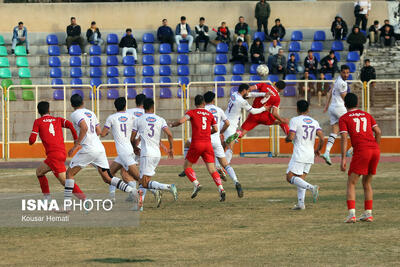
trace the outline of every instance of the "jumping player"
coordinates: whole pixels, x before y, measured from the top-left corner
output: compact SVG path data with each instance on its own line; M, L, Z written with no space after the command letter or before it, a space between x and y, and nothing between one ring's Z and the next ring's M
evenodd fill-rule
M354 93L349 93L345 96L344 101L347 111L339 120L339 124L341 139L341 171L346 171L346 160L347 138L349 135L353 149L353 155L348 173L347 192L347 205L349 214L345 221L347 223L356 223L355 208L355 185L362 174L362 182L364 190L364 198L365 196L364 207L365 211L359 218L360 221L373 222L372 210L373 206L373 193L371 183L373 176L376 172L380 157L380 152L379 145L381 137L381 131L373 117L369 114L361 110L357 109L358 99Z
M192 168L192 165L196 163L201 156L206 165L208 172L209 172L218 188L220 195L220 202L225 201L225 191L222 185L220 176L215 167L215 161L213 148L211 142L211 134L218 132L217 124L213 115L205 109L205 103L203 95L195 95L195 109L190 110L178 121L170 123L170 127L176 127L190 120L192 127L192 135L190 148L185 159L184 169L187 177L194 184L194 189L191 198L195 198L201 189L201 186L196 177L196 174Z
M285 141L290 142L294 144L292 157L288 166L286 178L289 183L297 186L298 203L291 209L296 210L305 210L305 196L306 190L312 191L313 201L316 202L319 194L319 186L310 184L305 181L305 177L309 172L311 167L314 162L314 154L319 155L321 149L322 149L324 141L324 136L318 122L309 116L308 117L309 103L305 100L299 100L297 103L297 108L298 116L291 119L289 125L290 129ZM319 139L318 147L314 150L316 135Z
M36 119L34 122L32 132L29 138L29 144L32 145L36 142L37 135L39 134L47 156L46 160L40 164L36 170L36 174L40 184L41 189L45 199L50 199L50 192L47 178L45 174L52 171L61 184L64 186L66 178L66 169L65 165L66 155L62 128L69 128L75 142L78 138L77 134L71 122L63 118L50 116L49 103L44 101L38 103L37 108L41 118ZM84 199L87 198L76 183L73 187L72 193L80 199Z

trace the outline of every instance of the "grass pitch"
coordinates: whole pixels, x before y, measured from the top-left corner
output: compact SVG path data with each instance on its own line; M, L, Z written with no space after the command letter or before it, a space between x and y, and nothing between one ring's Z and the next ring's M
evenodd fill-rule
M98 266L116 265L120 266L141 265L207 265L220 266L233 265L262 266L399 266L400 262L400 207L398 163L381 163L373 183L374 191L374 223L343 224L343 220L347 214L345 199L346 174L340 172L337 164L331 167L319 164L313 166L307 181L321 186L319 202L313 205L310 193L306 194L306 211L290 211L296 200L296 187L287 183L283 177L287 166L282 164L266 165L238 165L234 166L245 192L245 198L239 199L231 181L225 182L227 201L220 204L217 189L203 166L195 166L199 180L204 187L195 200L189 199L192 187L188 180L177 176L181 170L181 166L160 166L155 181L177 184L180 199L175 203L169 193L164 193L162 208L155 208L152 194L147 195L144 212L140 216L140 226L119 228L0 228L0 265L37 266L89 265ZM0 192L39 192L39 186L33 169L2 169L0 177ZM104 192L108 190L93 168L88 168L77 175L77 182L85 193ZM361 213L363 206L362 188L360 183L357 190L357 216ZM52 174L48 175L51 191L63 191Z

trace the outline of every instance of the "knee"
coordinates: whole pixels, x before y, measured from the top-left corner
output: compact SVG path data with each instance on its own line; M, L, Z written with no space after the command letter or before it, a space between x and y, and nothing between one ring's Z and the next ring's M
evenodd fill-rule
M38 169L36 169L36 176L38 176L38 177L43 175L45 174L41 173L43 172Z
M289 183L291 183L291 179L290 175L286 175L286 181Z
M141 187L148 188L149 181L150 181L149 177L145 176L144 176L140 179L139 183L143 186Z

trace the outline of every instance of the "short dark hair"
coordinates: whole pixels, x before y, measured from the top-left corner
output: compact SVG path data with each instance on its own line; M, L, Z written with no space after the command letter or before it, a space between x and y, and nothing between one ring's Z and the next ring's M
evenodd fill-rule
M364 63L369 62L370 62L370 59L366 59L365 58Z
M146 98L147 97L143 94L138 94L137 96L136 94L135 100L136 106L140 106L143 105L144 101Z
M285 89L286 85L286 84L283 80L279 80L279 81L275 83L275 87L279 89L280 90L281 90Z
M342 65L341 66L340 71L347 70L349 70L350 69L348 65L344 64Z
M276 21L274 22L278 22L279 21L280 23L280 19L278 18L274 20Z
M238 38L237 41L237 43L243 43L243 42L242 38Z
M204 102L204 97L201 95L196 95L194 101L195 99L195 105L198 106L203 104Z
M127 28L126 31L127 32L132 32L132 29L131 28Z
M39 102L37 106L38 112L41 116L42 116L49 113L49 102L45 101L40 101L42 102Z
M244 18L243 16L240 16L239 19Z
M330 50L329 55L334 54L335 54L335 51L334 50Z
M205 21L205 18L204 17L200 17L199 21L200 20L201 21Z
M238 90L239 93L245 90L248 90L249 89L249 85L244 83L243 83L239 85Z
M378 22L380 21L376 20L374 21L374 25L376 25L380 23Z
M154 107L154 100L151 98L147 98L143 101L144 109L147 111Z
M163 22L168 20L164 18L162 21Z
M300 100L298 101L297 102L297 108L300 113L304 113L308 111L309 105L308 101L304 100Z
M125 97L120 97L116 99L115 98L114 105L117 111L123 111L125 109L126 105L126 101Z
M93 21L92 20L91 25L95 25L96 23L97 22Z
M346 109L347 107L348 109L357 107L358 103L358 99L357 95L356 95L353 93L347 93L344 99Z
M71 17L70 20L77 19L75 17Z
M211 91L209 91L205 93L204 96L205 103L211 103L215 98L215 93Z
M185 16L181 16L180 20L183 21L181 20L186 20L186 17Z
M310 49L310 50L307 51L307 53L313 52L314 51Z
M17 25L23 25L23 22L21 21L17 23L19 24Z
M82 97L78 94L73 94L75 95L72 95L70 99L71 105L73 107L78 107L82 106L83 102L83 101Z
M384 22L384 23L389 22L389 19L385 19Z

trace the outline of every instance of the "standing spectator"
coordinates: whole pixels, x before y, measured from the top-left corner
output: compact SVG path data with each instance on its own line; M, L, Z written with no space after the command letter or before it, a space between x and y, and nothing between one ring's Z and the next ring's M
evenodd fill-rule
M380 37L381 47L385 47L386 46L391 47L393 46L395 41L394 32L393 28L389 27L392 25L385 25L383 31L381 31Z
M361 70L360 78L362 82L368 82L371 80L377 79L376 78L376 73L374 67L373 68L370 64L370 60L369 59L365 59L364 63L364 67Z
M243 46L243 42L242 39L239 38L236 45L233 46L232 51L232 58L230 61L230 62L234 62L238 61L242 64L245 64L248 60L248 54L247 50L245 46Z
M191 34L191 30L190 26L186 23L186 18L185 16L181 16L180 21L181 19L181 23L180 23L176 26L175 35L175 39L177 47L179 45L181 40L186 40L188 41L189 51L190 53L193 42L193 37Z
M279 50L278 54L274 55L272 59L272 64L271 73L274 74L283 74L283 79L284 79L286 71L286 56L285 58L283 49L279 49Z
M264 32L267 39L269 39L268 28L268 20L270 16L271 11L269 3L264 0L259 0L261 1L256 4L255 13L255 17L257 21L257 31L260 32L261 32L263 26L264 28Z
M240 38L247 43L248 47L250 47L250 39L251 41L250 31L249 27L247 23L245 23L244 18L245 17L241 16L239 18L239 23L236 24L235 29L234 38L234 42L236 42L238 38Z
M378 44L379 40L379 30L380 28L379 21L375 20L373 25L370 26L368 30L369 44L370 45L374 45Z
M253 42L250 49L251 61L252 63L257 64L261 64L265 62L264 53L264 48L263 44L259 38L258 38L253 41Z
M312 50L308 50L308 54L304 61L304 66L305 70L304 75L305 79L309 80L309 74L313 74L316 78L317 74L318 66L318 62L317 58L313 55L313 51Z
M27 54L29 54L29 44L27 34L27 29L23 24L23 22L19 22L17 27L16 25L13 30L12 45L12 54L14 54L15 49L17 45L20 45L25 43L26 49Z
M359 28L356 24L352 29L352 33L347 37L347 43L349 43L349 51L359 51L360 53L360 57L363 53L364 47L364 43L366 43L366 38L363 33L361 33Z
M354 3L355 8L354 11L356 19L355 24L356 26L360 27L360 23L362 24L361 28L363 31L367 31L366 30L368 19L369 13L371 9L371 4L370 0L359 0Z
M333 50L331 50L328 55L321 59L320 63L321 67L320 72L321 80L324 80L325 78L325 74L329 73L332 75L332 79L334 76L336 71L337 72L338 71L338 67L337 65L338 61Z
M91 23L91 27L88 29L86 34L87 40L90 43L101 46L104 42L105 41L101 39L101 34L98 27L97 26L95 21L92 21Z
M69 26L68 25L66 30L67 34L66 43L68 51L73 42L77 42L79 45L83 53L84 49L83 41L84 43L84 41L82 37L81 36L81 27L76 23L76 19L75 17L71 17L70 22L71 20L71 24Z
M287 63L287 69L286 73L289 74L295 74L299 71L297 71L298 68L297 63L295 59L295 55L296 54L292 53L291 52L290 57Z
M272 39L273 40L278 40L278 41L282 40L285 35L286 32L285 29L281 23L279 18L278 17L275 21L275 26L272 27L270 32L270 36Z
M168 25L168 23L167 19L163 19L162 22L162 26L159 27L157 31L157 37L160 43L169 43L171 47L172 51L173 51L174 38L174 34L172 30Z
M135 39L132 34L132 30L131 28L127 28L126 31L126 35L120 40L119 47L122 48L122 57L124 57L128 54L126 53L132 53L133 56L135 60L135 63L137 63L137 50L136 52L137 47L137 43Z
M220 27L218 27L217 34L217 36L214 42L215 46L216 45L221 42L222 42L229 45L230 41L230 33L229 29L226 25L226 22L222 22ZM213 29L214 31L216 30L214 29Z
M332 22L331 29L332 35L335 40L344 40L346 37L348 32L348 28L346 23L339 14L337 14L334 21Z
M209 42L209 37L208 33L209 29L207 25L203 24L205 23L205 18L203 17L201 17L199 21L199 25L196 25L195 28L196 36L195 40L196 44L196 51L200 51L199 45L200 41L204 41L205 42L204 47L204 51L207 51L207 47Z

